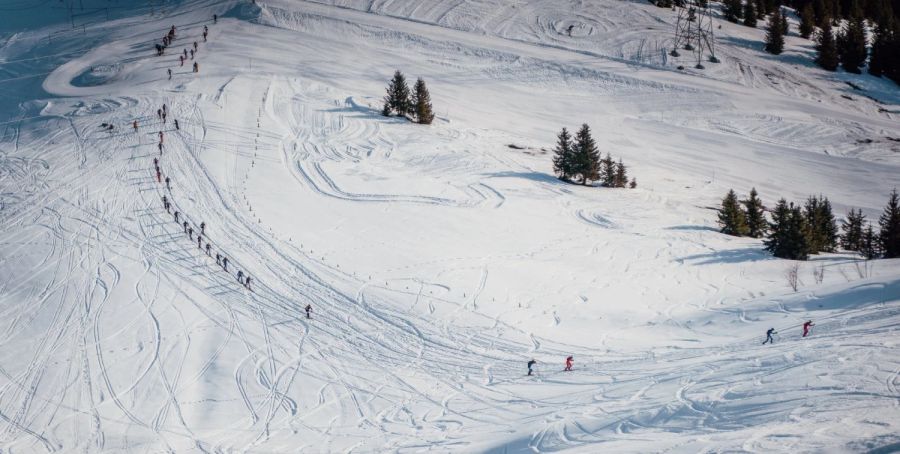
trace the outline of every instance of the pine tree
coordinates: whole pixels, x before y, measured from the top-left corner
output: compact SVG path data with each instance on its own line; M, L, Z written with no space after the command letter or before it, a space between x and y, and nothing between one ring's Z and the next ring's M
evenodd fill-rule
M900 84L900 27L897 26L898 22L888 14L884 14L885 18L880 21L877 26L872 47L869 69L869 73L878 76L885 76Z
M806 228L806 235L810 253L815 254L822 251L833 252L837 244L837 226L833 214L830 202L827 198L821 196L817 197L812 196L808 198L803 211L804 221Z
M788 19L786 12L782 11L779 6L776 10L779 14L780 18L782 33L783 36L788 36L790 31Z
M381 113L388 112L388 115L394 113L400 116L404 116L411 113L412 105L410 98L410 91L404 75L397 69L387 89L387 95L384 100L386 105Z
M800 36L808 40L815 30L815 18L811 2L807 3L800 12L800 20L799 30Z
M766 250L772 253L776 257L795 260L807 260L809 251L805 233L806 228L804 224L803 215L800 209L792 204L788 205L785 199L781 199L773 212L773 220L770 226L769 236L764 242Z
M757 20L763 19L766 14L766 4L765 0L755 0L754 9L756 16ZM752 0L747 0L750 1Z
M737 23L742 17L742 10L743 6L741 0L724 0L724 4L723 11L724 18L730 22Z
M830 26L825 26L819 33L817 39L817 44L816 48L817 52L816 63L821 67L829 71L836 71L838 64L838 55L834 37L832 30Z
M879 220L880 231L879 235L880 245L885 258L895 258L900 257L900 195L899 197L896 187L892 192L882 215Z
M881 255L880 248L877 234L874 231L872 224L868 223L866 230L863 232L860 244L859 252L868 260L876 259Z
M557 145L554 150L554 154L553 162L554 170L561 180L568 180L573 174L574 147L571 136L565 127L563 128L557 137Z
M762 201L758 198L758 194L755 188L752 188L749 197L741 202L744 206L744 210L746 215L748 232L747 235L754 238L760 238L764 236L768 228L768 224L765 217Z
M721 207L718 212L718 223L721 228L720 232L728 235L737 236L744 236L748 234L747 222L746 215L740 207L736 193L730 189L722 202Z
M813 0L814 19L814 23L818 26L822 28L826 27L830 22L830 18L831 12L828 7L828 4L823 0Z
M838 39L838 50L842 66L846 71L859 74L861 68L865 63L867 56L866 44L867 42L864 19L860 16L855 16L849 22L847 26L842 31Z
M887 62L891 56L888 52L890 49L890 43L893 37L893 27L881 22L875 27L868 72L872 75L881 77L885 72L885 70L889 65Z
M843 220L841 228L843 232L841 239L841 247L849 251L860 252L862 247L863 227L865 223L865 217L861 210L855 210L851 209L847 215L845 220Z
M601 161L602 169L601 176L602 174L603 185L607 187L615 187L615 163L611 157L612 156L608 153L606 157Z
M768 23L765 41L765 50L772 54L778 55L783 52L785 43L783 26L782 21L783 19L779 8L776 8L770 17Z
M414 87L415 93L414 97L415 101L415 113L418 123L423 124L431 124L434 118L434 115L430 98L430 94L423 79L419 78Z
M620 157L620 159L616 167L616 171L614 181L614 186L618 188L625 188L628 183L627 170L625 166Z
M757 27L757 17L755 9L753 0L747 0L744 6L743 17L743 25L750 27Z
M830 202L827 197L820 196L819 213L817 217L819 223L816 227L822 240L821 251L830 252L835 252L838 243L839 237L838 229L837 225Z
M599 152L595 142L591 135L589 126L584 123L575 136L573 161L572 176L580 177L580 184L585 185L590 181L599 179Z

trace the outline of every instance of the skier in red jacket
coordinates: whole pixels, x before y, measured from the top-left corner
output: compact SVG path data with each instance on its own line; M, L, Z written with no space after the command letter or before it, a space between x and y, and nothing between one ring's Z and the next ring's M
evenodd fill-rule
M812 326L815 326L811 320L809 320L803 324L803 332L802 337L807 337L809 333Z
M570 371L572 370L573 362L574 361L573 356L568 356L566 359L566 365L564 370L566 371Z

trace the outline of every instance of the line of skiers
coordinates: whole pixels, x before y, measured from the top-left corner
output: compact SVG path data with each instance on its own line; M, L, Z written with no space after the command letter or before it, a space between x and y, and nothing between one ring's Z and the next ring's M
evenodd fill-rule
M802 337L808 337L811 332L811 328L816 325L810 320L809 320L802 324ZM774 344L774 340L773 335L777 333L774 328L769 328L766 333L766 340L761 344L764 345L768 343ZM573 356L568 356L565 361L564 371L572 371L574 360ZM527 375L530 376L533 374L533 369L537 362L536 360L532 358L527 363ZM307 306L307 316L309 316L309 306Z
M816 326L811 320L809 320L802 324L802 337L808 337L811 331L811 327ZM768 343L774 344L774 340L773 335L777 333L774 328L769 328L766 333L766 339L762 342L762 346Z
M570 355L565 360L565 366L563 371L572 371L574 363L574 357ZM534 367L538 362L532 358L527 363L527 376L532 376Z
M175 223L180 225L185 233L191 241L193 241L195 231L193 225L179 211L175 210L171 201L170 196L162 195L162 203L165 210L173 215ZM199 224L199 229L196 233L197 246L201 251L205 251L206 255L212 257L212 245L209 241L205 231L207 225L204 221ZM238 269L237 274L237 280L246 288L252 291L251 287L252 279L250 275ZM215 255L216 264L222 267L224 271L229 272L228 267L229 262L227 257L217 252ZM160 181L161 171L158 158L154 158L154 163L157 180ZM166 182L166 189L171 192L170 177L166 177L164 181ZM307 310L307 316L309 316L309 310ZM203 241L206 236L207 242Z
M172 213L176 224L180 222L183 229L189 239L193 241L194 230L192 225L182 217L180 212L174 209L169 197L163 194L162 199L163 206L167 213ZM209 256L212 257L212 244L208 241L204 244L203 239L206 235L205 230L206 226L205 222L201 222L197 234L197 246ZM163 40L163 45L156 44L157 55L163 55L165 50L175 38L177 28L173 25ZM178 56L182 67L189 56L192 61L198 51L198 43L194 41L192 50L184 49L182 54ZM251 287L252 277L239 269L236 274L237 280L247 289L252 291ZM222 267L225 272L229 272L228 267L228 258L219 252L215 253L216 264ZM155 157L153 161L158 184L162 182L162 173L159 164L159 158ZM158 118L165 124L167 117L167 107L164 103L157 111ZM158 131L159 138L158 147L161 156L163 151L164 137L164 131ZM307 319L311 319L312 306L308 303L305 309ZM171 180L168 176L164 178L166 189L171 192ZM207 43L208 27L204 25L203 40ZM193 73L199 72L199 66L196 60L193 64ZM138 122L134 119L133 124L134 131L138 132ZM173 119L176 130L181 130L177 119ZM172 71L169 67L167 71L170 80L172 77ZM213 15L213 21L217 24L217 15Z

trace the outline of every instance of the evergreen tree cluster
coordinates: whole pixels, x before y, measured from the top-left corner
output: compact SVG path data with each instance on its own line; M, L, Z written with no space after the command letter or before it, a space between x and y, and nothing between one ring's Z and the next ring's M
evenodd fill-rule
M748 198L743 200L738 200L737 194L731 189L723 200L718 215L718 222L721 228L719 232L734 236L749 236L755 238L762 238L768 229L768 225L765 216L765 208L762 203L755 188L752 188Z
M838 245L845 250L857 252L868 259L883 258L900 258L900 195L894 188L878 222L878 233L861 211L851 209L842 223L840 234L829 200L823 196L810 196L802 207L781 199L771 213L772 222L767 222L762 204L754 187L746 200L740 200L734 191L730 190L723 199L718 214L718 221L722 233L735 236L766 237L764 241L765 249L777 257L794 260L806 260L812 254L823 252L835 252Z
M434 114L429 92L423 79L419 78L416 83L411 93L404 75L397 69L387 89L387 94L384 99L384 106L382 110L382 115L387 116L396 115L408 118L420 124L431 124L434 118Z
M801 14L800 35L807 38L813 35L816 25L821 30L816 35L816 63L826 70L833 71L840 66L849 72L860 74L868 61L868 70L870 74L879 77L887 77L900 85L900 0L795 0L793 4ZM831 28L841 26L836 32ZM871 28L872 36L866 31Z
M584 123L573 137L566 128L563 128L557 136L557 143L554 149L553 165L554 171L562 181L575 181L583 185L593 181L600 181L603 186L624 188L625 187L636 188L636 179L629 181L626 167L621 159L617 162L613 160L610 154L601 159L601 155L588 125Z

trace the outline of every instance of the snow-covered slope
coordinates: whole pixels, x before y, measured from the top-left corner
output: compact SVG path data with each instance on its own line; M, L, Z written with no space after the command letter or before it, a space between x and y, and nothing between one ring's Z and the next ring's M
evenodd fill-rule
M23 19L0 24L0 277L0 452L115 451L381 452L386 451L517 452L571 450L587 452L864 451L900 448L900 261L860 262L850 254L831 254L800 264L800 288L793 292L783 276L793 263L770 258L757 240L718 235L712 208L727 190L757 188L767 203L825 193L839 213L859 207L874 221L900 173L896 87L866 76L853 79L872 99L802 62L810 43L793 38L784 57L765 56L752 44L763 32L723 23L718 50L723 64L681 72L664 52L675 13L639 2L514 0L315 2L297 0L142 2L88 0L75 30L46 4L17 0ZM549 153L556 131L590 123L602 151L628 163L640 186L633 190L578 187L553 178ZM384 87L395 69L427 81L437 110L435 124L425 127L379 116ZM151 48L174 23L179 31L173 50L158 58ZM198 42L199 74L179 64L177 52ZM204 222L203 250L183 231L185 219L196 232ZM775 345L760 345L769 326L780 332ZM812 337L800 338L799 323L816 321ZM251 291L237 283L236 272L252 275ZM180 214L179 224L162 206L163 195ZM538 360L537 375L525 377L525 361ZM574 372L560 371L567 355L575 356ZM172 188L156 179L154 157ZM216 253L229 257L228 271L216 264ZM170 115L164 124L156 115L164 103Z

